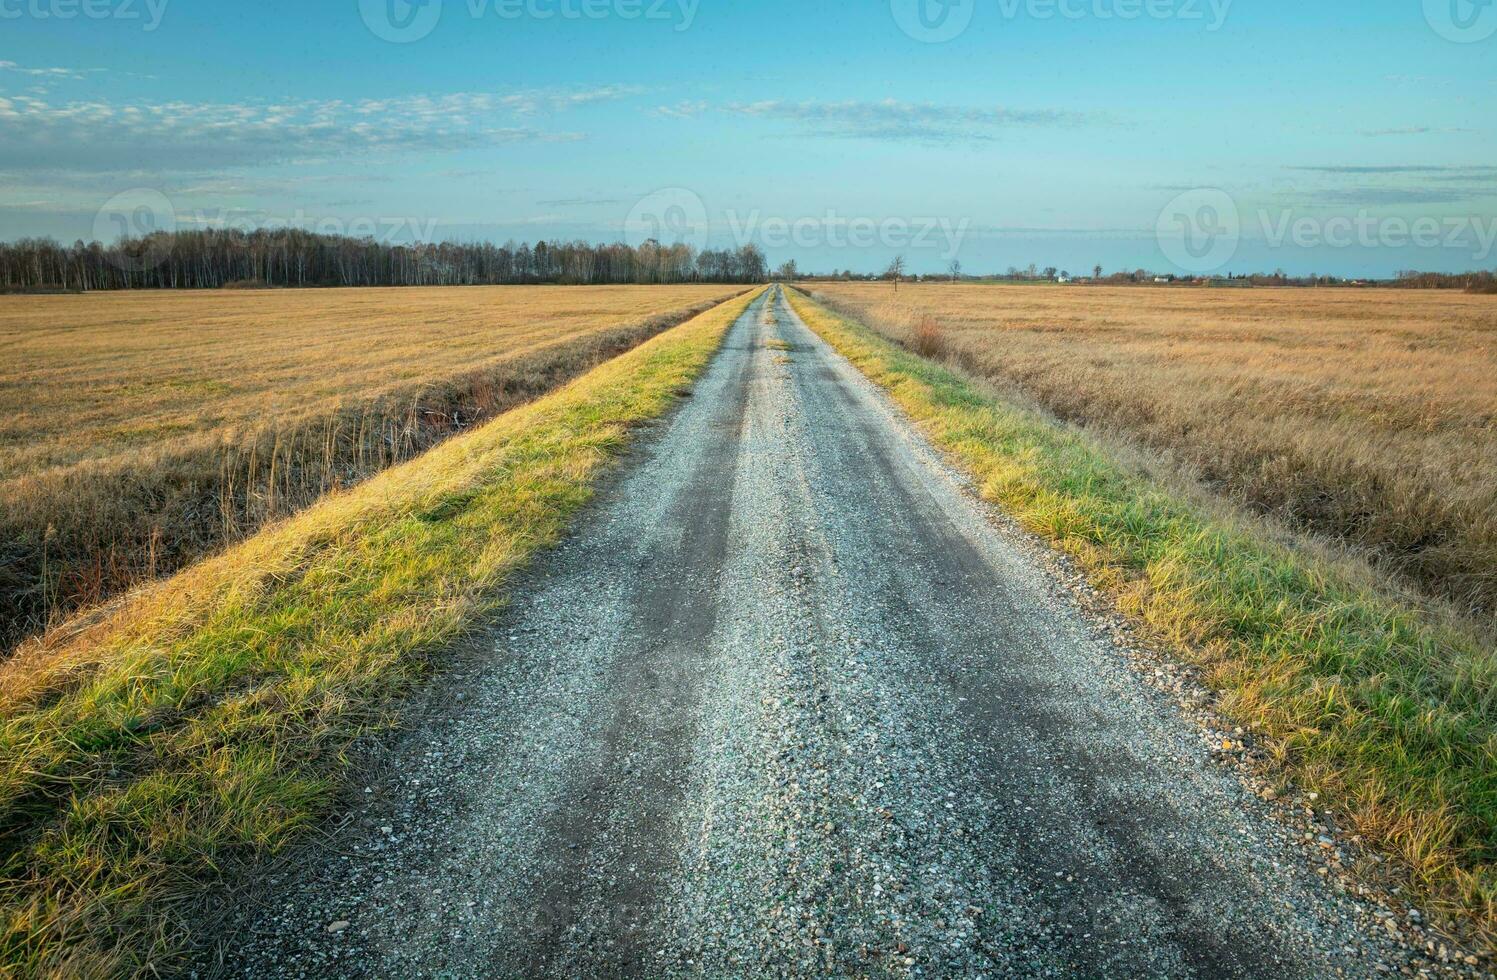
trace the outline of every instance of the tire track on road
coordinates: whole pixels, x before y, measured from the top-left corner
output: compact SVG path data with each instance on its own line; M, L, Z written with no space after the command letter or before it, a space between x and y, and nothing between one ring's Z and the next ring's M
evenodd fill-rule
M1400 964L1398 947L1359 931L1355 905L1316 879L1231 774L1211 766L1195 729L1141 678L1025 544L1000 531L882 396L813 334L773 290L737 323L693 396L608 488L568 542L524 580L468 673L438 686L433 717L392 748L393 765L329 853L312 856L274 885L278 905L231 928L226 958L248 975L367 976L1281 976L1360 975Z

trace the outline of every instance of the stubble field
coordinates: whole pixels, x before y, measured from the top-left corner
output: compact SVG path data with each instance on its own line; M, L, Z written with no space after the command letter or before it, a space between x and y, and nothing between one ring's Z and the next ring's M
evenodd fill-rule
M1234 502L1351 547L1414 588L1452 603L1488 626L1497 603L1497 304L1489 297L1421 291L1162 289L925 284L909 285L817 283L810 290L902 343L952 359L968 370L1070 422L1121 437L1169 467Z
M0 605L0 644L145 579L179 568L322 495L419 453L452 433L551 389L741 288L728 286L623 286L160 292L0 297Z

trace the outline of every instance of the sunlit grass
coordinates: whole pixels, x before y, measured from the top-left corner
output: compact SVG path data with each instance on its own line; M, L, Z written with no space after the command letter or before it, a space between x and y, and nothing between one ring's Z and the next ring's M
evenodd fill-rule
M982 495L1083 563L1089 574L1161 640L1204 669L1226 713L1266 736L1289 774L1345 816L1356 833L1401 861L1419 894L1460 923L1473 923L1490 945L1497 914L1497 654L1475 636L1435 623L1392 595L1352 581L1321 559L1264 538L1250 521L1234 522L1174 494L1111 455L1103 442L982 390L953 368L917 356L867 328L791 291L791 302L810 326L894 398L979 486Z
M1065 420L1131 441L1189 481L1201 483L1225 499L1350 548L1432 597L1450 601L1497 631L1497 303L1492 297L1423 290L1042 287L912 283L895 294L887 284L816 283L813 291L886 336L929 356L938 355Z
M0 651L48 624L151 578L172 572L303 508L331 489L346 488L459 432L542 394L741 290L741 286L652 286L113 292L49 296L0 296Z
M432 656L497 606L505 578L538 549L556 541L602 471L640 422L663 414L696 378L750 297L729 302L663 334L562 389L401 465L139 595L80 635L31 648L0 671L0 974L112 975L162 966L182 939L166 914L177 900L232 862L263 855L283 846L330 804L354 739L394 722L398 695L431 665Z

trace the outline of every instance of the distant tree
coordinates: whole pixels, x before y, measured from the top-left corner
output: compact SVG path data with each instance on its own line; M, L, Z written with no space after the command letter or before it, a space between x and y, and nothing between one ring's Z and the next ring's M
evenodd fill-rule
M904 255L897 255L890 263L885 272L885 278L892 280L896 292L897 292L901 281L905 274L906 266Z
M796 261L792 259L782 264L777 271L775 277L780 280L791 281L798 279L800 275L798 269Z
M1043 275L1044 279L1053 280L1057 278L1058 272L1057 268L1053 266L1045 268Z
M1094 265L1093 274L1094 279L1099 280L1102 278L1103 272L1103 267L1099 264L1095 266Z
M953 258L950 263L948 270L951 282L956 282L960 281L962 273L962 264L959 259Z
M751 245L736 252L707 250L699 253L682 243L666 246L652 239L635 248L619 243L556 242L520 243L391 242L320 233L294 228L248 230L224 229L160 232L111 244L78 241L67 247L51 240L29 239L0 244L0 289L110 290L179 288L210 289L233 283L253 283L278 287L471 285L553 283L760 282L768 272L762 253Z

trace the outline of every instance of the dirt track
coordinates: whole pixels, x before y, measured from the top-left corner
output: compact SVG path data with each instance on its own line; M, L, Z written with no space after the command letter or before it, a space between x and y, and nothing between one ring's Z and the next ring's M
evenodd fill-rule
M373 777L348 826L269 881L273 904L243 910L219 953L227 972L262 976L689 975L978 975L1366 976L1399 953L1357 930L1357 909L1318 879L1232 774L1208 760L1200 734L1143 681L1023 541L998 528L856 372L820 343L776 297L766 320L759 302L737 325L692 398L652 437L564 546L522 581L514 603L459 676L444 680L426 721L393 747L388 774Z

